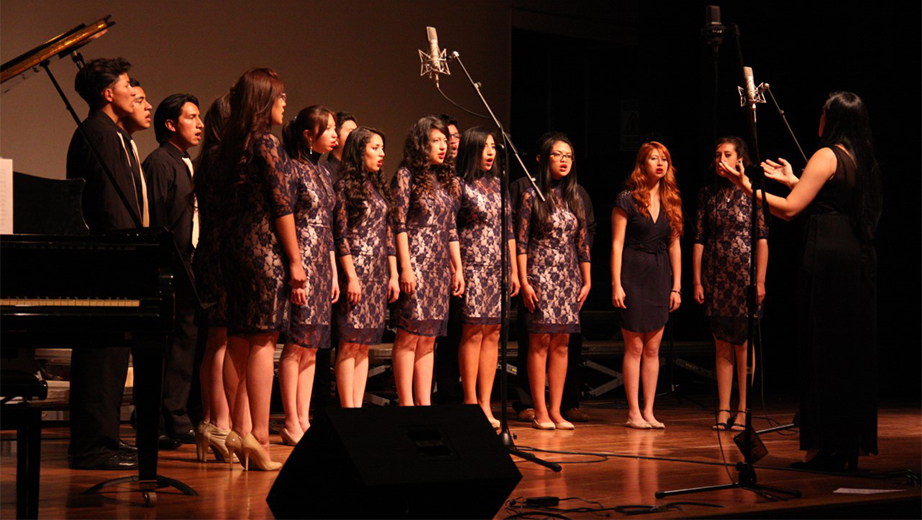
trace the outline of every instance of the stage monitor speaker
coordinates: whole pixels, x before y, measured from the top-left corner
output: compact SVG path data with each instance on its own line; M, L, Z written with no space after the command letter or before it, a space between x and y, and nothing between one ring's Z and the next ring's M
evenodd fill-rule
M299 518L493 518L522 476L478 405L446 405L421 407L371 407L356 409L328 408L316 414L312 425L286 461L266 499L276 519Z

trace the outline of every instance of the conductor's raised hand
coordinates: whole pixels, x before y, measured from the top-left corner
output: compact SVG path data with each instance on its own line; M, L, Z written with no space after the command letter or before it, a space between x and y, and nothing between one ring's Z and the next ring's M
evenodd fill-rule
M793 169L790 163L783 158L779 158L777 163L771 160L766 160L761 163L766 178L779 182L791 189L800 180L793 173Z

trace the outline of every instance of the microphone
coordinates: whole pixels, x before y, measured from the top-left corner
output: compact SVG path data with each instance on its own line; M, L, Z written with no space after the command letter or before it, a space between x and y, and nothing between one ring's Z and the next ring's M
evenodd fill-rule
M738 87L740 98L740 106L743 107L748 104L753 111L755 111L757 103L767 103L763 93L768 87L764 84L760 84L757 88L754 82L752 67L743 67L743 71L745 87Z
M743 72L748 103L750 104L752 108L755 108L756 99L758 94L755 86L752 68L750 67L744 67Z
M721 13L720 6L714 5L708 5L706 8L706 24L702 31L705 37L707 45L711 46L715 50L723 41L724 26L721 22Z
M419 55L421 63L420 76L428 75L432 79L434 79L438 88L438 74L451 75L448 68L446 55L447 51L445 49L439 50L437 32L434 27L427 27L427 37L429 44L429 53L419 50Z

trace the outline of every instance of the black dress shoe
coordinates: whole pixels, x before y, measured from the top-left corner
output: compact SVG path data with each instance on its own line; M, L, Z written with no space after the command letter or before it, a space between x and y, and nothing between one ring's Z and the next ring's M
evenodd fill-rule
M170 438L179 442L183 444L195 444L195 433L193 429L186 430L188 431L177 433L173 433L169 435Z
M101 463L94 465L74 465L72 469L89 470L125 470L136 469L138 465L137 453L121 451L114 454Z
M137 452L137 446L129 444L120 439L119 438L118 449L119 451L128 452Z
M178 440L174 439L170 437L165 434L161 434L158 439L158 446L159 450L175 450L179 448L183 443Z

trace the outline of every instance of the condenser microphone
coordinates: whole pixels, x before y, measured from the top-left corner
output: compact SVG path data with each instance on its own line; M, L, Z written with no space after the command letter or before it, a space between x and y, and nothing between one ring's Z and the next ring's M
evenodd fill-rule
M751 67L743 67L743 71L745 87L738 87L740 98L740 107L749 106L751 110L755 111L757 103L766 103L763 92L767 89L767 85L761 84L757 87L755 84Z
M420 76L427 75L436 82L438 88L438 74L451 75L447 65L446 50L439 50L437 32L434 27L427 27L427 35L429 50L429 54L419 49L419 54L421 63Z
M720 6L714 5L708 5L706 8L706 24L702 31L705 37L707 44L715 49L721 44L723 40L724 26L721 22L721 13Z

